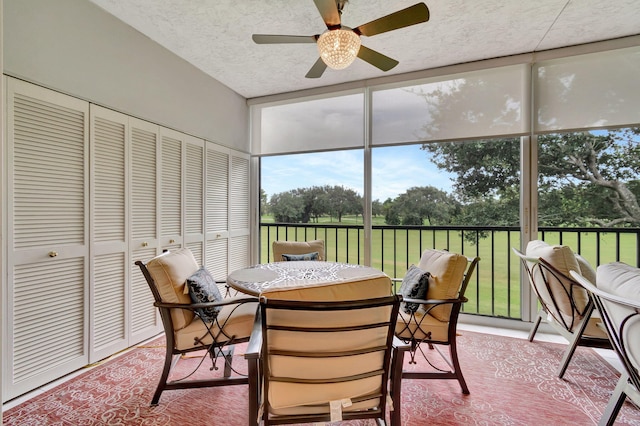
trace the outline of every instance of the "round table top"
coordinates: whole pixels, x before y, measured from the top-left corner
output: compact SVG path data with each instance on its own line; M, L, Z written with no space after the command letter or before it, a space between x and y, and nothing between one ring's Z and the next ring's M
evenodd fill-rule
M386 276L383 272L371 267L344 263L319 261L290 261L288 262L276 262L256 265L234 271L228 277L227 282L232 288L247 294L258 296L265 290L286 289L349 281L367 277L370 278Z

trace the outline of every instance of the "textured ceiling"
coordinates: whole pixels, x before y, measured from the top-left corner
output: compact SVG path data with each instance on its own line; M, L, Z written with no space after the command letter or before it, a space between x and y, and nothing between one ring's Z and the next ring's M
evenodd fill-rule
M640 0L425 0L431 14L428 22L362 39L363 45L400 61L399 65L385 73L359 59L346 70L327 70L320 79L308 79L303 77L318 58L315 44L256 45L251 38L252 33L270 34L311 35L322 33L326 28L312 0L91 0L91 1L232 89L244 97L249 98L396 74L485 59L549 49L640 34ZM418 0L349 0L343 11L342 24L352 28L415 4Z

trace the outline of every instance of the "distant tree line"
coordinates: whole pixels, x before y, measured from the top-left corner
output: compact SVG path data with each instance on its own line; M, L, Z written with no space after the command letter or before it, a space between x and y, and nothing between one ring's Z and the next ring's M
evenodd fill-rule
M363 215L363 203L362 196L353 190L342 186L330 186L315 186L308 188L300 188L272 195L270 201L266 203L266 194L262 193L262 214L268 213L273 215L275 222L294 223L304 223L317 222L319 217L326 216L333 218L340 222L344 215Z

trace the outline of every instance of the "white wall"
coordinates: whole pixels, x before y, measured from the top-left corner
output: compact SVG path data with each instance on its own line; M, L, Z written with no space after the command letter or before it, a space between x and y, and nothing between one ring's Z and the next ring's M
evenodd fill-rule
M248 130L248 108L244 98L112 16L87 0L5 0L3 24L4 38L4 73L53 89L159 124L245 152L249 151Z

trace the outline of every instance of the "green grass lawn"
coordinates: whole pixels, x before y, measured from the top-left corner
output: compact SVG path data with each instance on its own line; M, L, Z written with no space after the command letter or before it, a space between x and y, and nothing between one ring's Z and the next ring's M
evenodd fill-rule
M418 263L422 250L428 248L445 249L472 257L477 256L481 258L475 276L470 283L466 295L469 300L464 306L463 312L520 319L520 301L521 293L519 260L511 251L511 247L520 248L520 232L494 231L487 238L481 239L477 245L463 240L457 232L425 230L406 230L374 229L372 233L372 266L382 270L392 277L402 277L410 265ZM261 228L261 261L267 263L271 242L276 239L301 240L324 239L328 260L364 264L364 239L362 229L309 228L302 225L297 226L279 227L277 236L273 227L268 236L266 227ZM578 246L578 233L565 232L562 243L568 245L577 251L579 246L582 255L594 266L616 260L616 238L619 238L620 261L635 265L637 254L637 235L604 233L581 233ZM335 224L361 224L363 219L359 217L346 217L339 223L335 219L321 218L318 223ZM559 235L547 232L544 239L551 244L559 244ZM373 218L374 225L384 225L384 217ZM274 223L271 218L263 217L263 223Z

